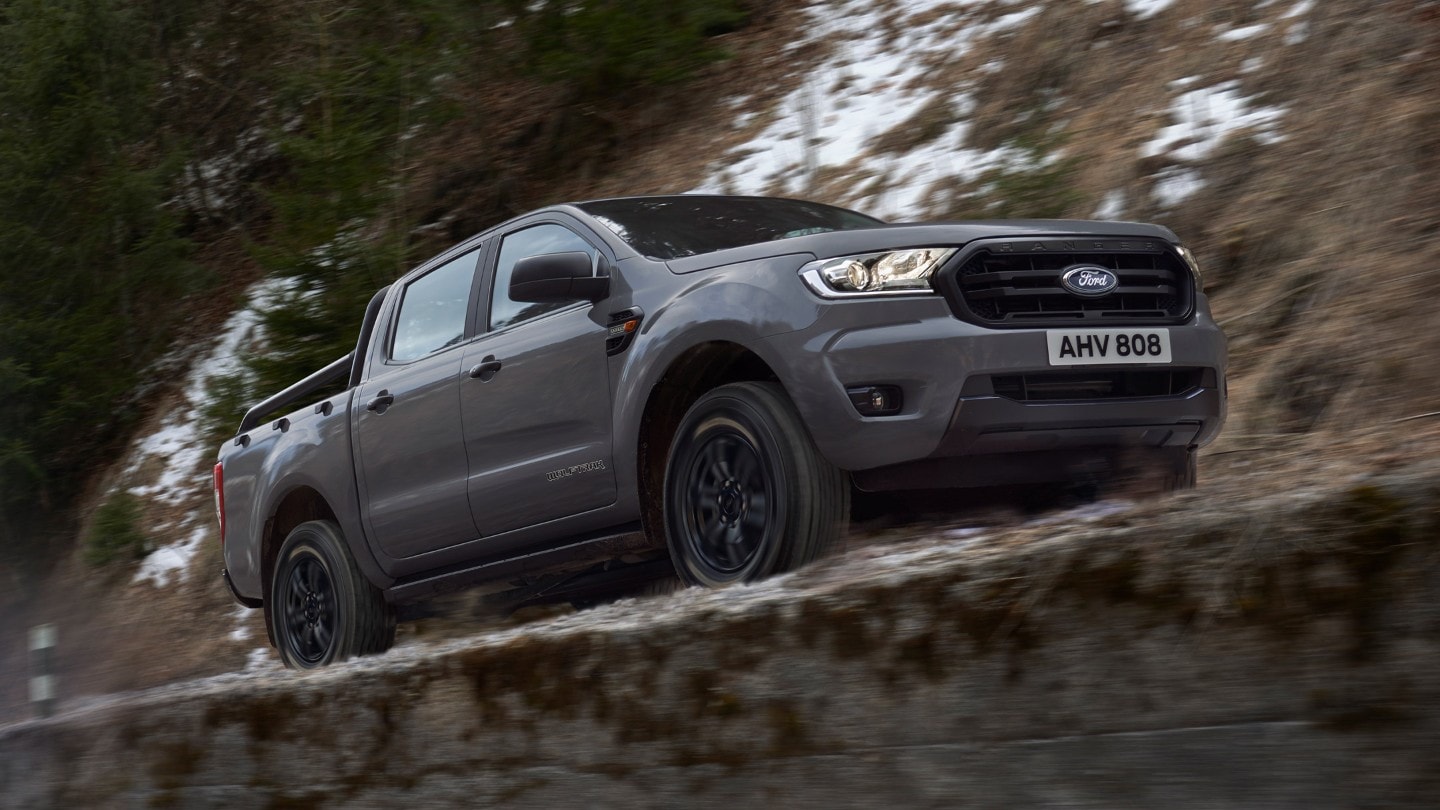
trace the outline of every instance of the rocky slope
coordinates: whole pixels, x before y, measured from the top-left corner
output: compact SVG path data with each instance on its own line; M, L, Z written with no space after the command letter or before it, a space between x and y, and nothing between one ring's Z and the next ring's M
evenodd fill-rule
M622 603L553 621L442 643L417 644L319 673L229 675L93 704L56 719L0 729L0 803L5 806L388 807L415 801L450 806L722 807L745 801L765 806L1428 807L1440 783L1435 761L1440 727L1440 466L1431 460L1315 486L1256 495L1233 487L1140 506L1115 503L1010 529L941 531L873 548L756 586Z

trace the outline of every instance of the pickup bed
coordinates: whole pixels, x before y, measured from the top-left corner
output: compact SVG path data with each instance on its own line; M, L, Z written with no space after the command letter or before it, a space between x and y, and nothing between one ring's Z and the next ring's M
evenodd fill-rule
M1194 452L1217 435L1225 416L1226 341L1210 315L1195 260L1167 228L1129 222L1009 221L890 225L852 211L797 200L673 195L555 205L493 227L417 267L373 297L353 353L251 409L214 468L227 582L241 604L266 610L269 633L287 666L307 668L389 647L397 616L443 591L479 585L513 599L584 598L665 576L703 587L748 581L795 568L822 555L845 532L852 490L943 490L1000 485L1046 489L1104 476L1140 458L1165 489L1194 485Z

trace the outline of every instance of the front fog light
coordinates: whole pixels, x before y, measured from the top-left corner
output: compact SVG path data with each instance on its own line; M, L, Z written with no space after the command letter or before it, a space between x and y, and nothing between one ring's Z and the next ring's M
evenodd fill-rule
M846 388L846 392L852 404L862 416L883 416L897 414L903 406L903 397L900 387L888 385L866 385Z
M956 252L954 248L924 248L842 257L811 262L800 269L801 275L812 290L823 296L832 298L880 293L932 293L931 280L936 270Z

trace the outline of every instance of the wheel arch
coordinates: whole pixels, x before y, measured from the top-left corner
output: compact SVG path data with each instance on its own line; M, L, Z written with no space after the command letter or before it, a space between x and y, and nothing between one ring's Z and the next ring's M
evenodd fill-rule
M644 529L650 537L665 537L660 494L663 489L665 467L675 432L685 414L701 395L718 386L736 382L773 381L784 387L784 383L771 365L755 351L739 343L726 340L709 340L692 345L672 359L650 389L641 413L635 459Z
M261 532L261 581L266 605L268 610L271 581L279 551L292 530L301 524L313 520L326 520L338 524L336 512L321 493L310 485L296 485L280 498L266 519Z

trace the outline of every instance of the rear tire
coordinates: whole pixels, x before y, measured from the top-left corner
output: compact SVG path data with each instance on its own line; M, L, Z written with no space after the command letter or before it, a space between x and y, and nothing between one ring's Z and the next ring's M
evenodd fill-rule
M800 567L824 555L842 538L848 522L850 490L848 477L819 454L795 406L777 383L746 382L720 386L703 395L687 412L675 434L666 468L664 490L664 518L667 542L678 577L685 584L712 587L738 582L749 582Z
M269 628L283 664L291 669L312 669L357 656L383 652L395 642L395 613L382 594L359 572L337 525L329 521L310 521L297 526L287 537L279 553L269 591Z

